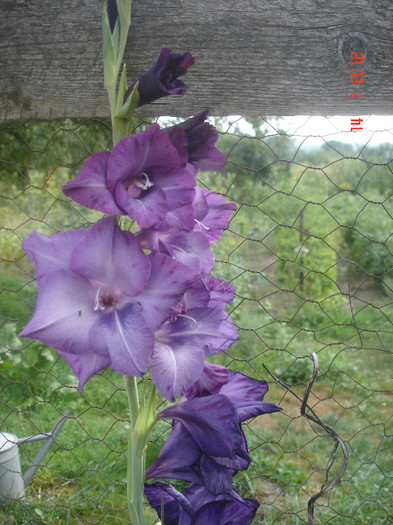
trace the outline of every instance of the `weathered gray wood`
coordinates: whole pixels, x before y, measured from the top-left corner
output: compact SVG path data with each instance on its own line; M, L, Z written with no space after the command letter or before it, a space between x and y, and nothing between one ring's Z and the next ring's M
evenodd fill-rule
M341 114L393 114L393 1L387 0L134 0L132 9L133 23L126 54L129 80L135 79L153 64L162 46L168 46L174 51L191 50L197 61L185 78L190 90L186 97L168 97L143 108L143 115L191 115L208 106L212 115L242 114L246 115ZM108 106L103 84L101 49L101 0L0 0L0 118L83 116L108 116ZM364 84L356 86L350 83L350 51L364 52ZM350 102L350 92L355 92L365 95Z

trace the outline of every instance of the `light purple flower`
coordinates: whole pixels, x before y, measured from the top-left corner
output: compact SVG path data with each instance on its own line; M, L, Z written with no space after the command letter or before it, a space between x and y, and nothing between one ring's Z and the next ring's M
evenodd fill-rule
M209 240L203 233L192 231L180 231L176 233L162 233L153 229L142 228L138 234L141 244L144 248L163 253L183 263L202 275L208 275L215 265L214 255L211 249Z
M144 248L160 252L175 258L206 277L214 267L214 256L210 246L211 242L219 240L222 236L224 230L228 225L232 211L236 210L236 205L225 200L222 196L208 190L202 189L197 186L194 199L192 203L175 209L167 213L163 221L154 228L142 228L138 234L141 243Z
M202 279L193 282L187 289L181 306L182 310L167 319L155 333L155 341L151 367L151 376L159 391L163 396L172 401L187 390L202 374L206 357L227 350L238 338L238 332L233 322L224 310L225 303L232 300L230 293L225 294L215 291L226 287L230 289L230 284L215 278L210 278L207 283Z
M234 486L228 494L214 495L201 485L193 484L189 485L182 494L169 484L161 482L145 484L145 494L151 506L156 510L161 519L161 506L164 505L164 525L208 525L212 524L227 525L251 525L260 504L252 498L241 499Z
M65 185L63 190L66 195L86 207L115 215L128 215L142 227L148 228L161 223L167 212L192 202L195 192L196 180L193 173L181 166L180 157L164 131L154 124L149 129L139 134L123 138L113 149L112 152L101 152L94 154L89 158L76 177Z
M160 55L156 63L145 73L138 79L139 106L145 105L165 96L172 95L184 95L187 89L184 83L177 78L187 73L188 68L192 66L195 60L189 52L181 53L172 53L170 49L166 48L162 48ZM124 103L132 92L136 83L135 82L129 86L125 96Z
M178 150L180 155L184 162L188 162L193 165L202 170L221 170L224 166L226 162L226 158L215 146L218 139L218 134L216 128L212 125L205 121L207 117L208 109L199 114L166 130L172 142ZM184 134L186 137L186 143L184 140Z
M144 255L135 235L119 229L114 219L108 218L99 221L89 229L64 232L49 238L34 232L24 241L23 247L36 266L38 294L36 313L20 335L35 338L56 349L68 362L78 377L80 391L90 377L108 366L122 374L140 376L147 371L154 347L154 332L168 316L173 315L186 289L196 277L187 267L160 254Z
M200 231L208 238L209 242L214 242L219 240L222 236L223 232L228 226L232 212L237 209L236 204L226 201L224 197L207 189L198 187L193 201L195 226L194 224L194 231Z

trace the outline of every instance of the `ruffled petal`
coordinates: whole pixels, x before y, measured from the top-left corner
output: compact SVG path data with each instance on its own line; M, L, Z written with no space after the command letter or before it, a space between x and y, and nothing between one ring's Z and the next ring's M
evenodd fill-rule
M223 456L234 456L236 449L242 442L242 436L239 425L237 413L233 405L228 398L219 394L200 398L195 398L191 400L174 405L165 409L158 415L158 419L167 418L171 418L180 421L196 442L202 451L208 455L220 457Z
M228 381L228 370L224 367L211 363L205 362L203 372L199 378L184 394L187 399L190 400L196 397L202 397L213 394L219 393L221 389Z
M179 525L179 513L180 507L192 520L194 517L194 512L189 502L182 494L169 484L158 481L157 482L145 485L144 492L150 504L156 511L159 517L161 518L161 512L162 504L164 508L165 525Z
M208 212L201 221L204 226L203 232L209 240L211 242L216 241L220 239L224 230L228 227L232 212L236 210L237 206L231 202L227 202L223 196L204 188L202 191L208 205Z
M149 228L157 224L161 224L161 222L164 218L167 211L168 207L164 192L158 187L153 187L145 192L143 194L140 198L133 198L132 199L123 185L120 182L116 187L115 193L117 201L124 209L129 217L137 222L140 227Z
M198 470L195 466L199 459L201 454L200 448L194 439L179 421L174 421L172 427L171 431L161 450L158 458L146 472L146 480L153 478L159 478L180 479L184 481L195 482L200 482L200 477L198 474ZM181 450L181 454L179 454L179 446Z
M201 485L192 484L184 490L184 495L190 503L196 515L195 525L217 524L224 525L251 525L259 505L257 501L251 498L241 498L233 485L230 492L223 494L213 494ZM183 521L183 514L180 510L179 519L179 525L192 525L192 522L187 520Z
M126 137L119 141L113 149L108 160L107 177L108 187L113 194L119 182L128 177L142 173L152 167L162 166L165 169L178 166L181 164L178 152L171 142L166 133L156 124L152 124L147 130L135 135Z
M265 381L261 381L246 375L238 371L228 370L228 382L222 386L220 393L227 396L235 405L238 411L240 421L244 421L258 415L279 411L282 409L273 403L261 401L268 390L268 386Z
M215 264L214 257L210 247L210 243L206 237L200 232L190 231L192 232L181 232L175 235L168 236L162 235L161 240L165 243L170 245L173 251L173 256L178 260L200 273L207 275L213 268Z
M65 195L82 205L88 208L101 211L108 214L123 215L125 211L117 206L113 194L109 189L107 185L107 164L111 153L105 151L91 155L75 178L67 183L63 188Z
M34 231L24 240L22 247L35 265L37 279L39 279L44 275L57 270L68 270L71 256L74 249L84 238L86 234L86 230L75 230L58 233L51 237L44 236Z
M191 203L194 197L195 193L196 180L194 175L190 173L187 169L175 168L163 170L162 168L152 168L150 172L155 185L156 186L162 189L165 194L168 210L173 210L187 204Z

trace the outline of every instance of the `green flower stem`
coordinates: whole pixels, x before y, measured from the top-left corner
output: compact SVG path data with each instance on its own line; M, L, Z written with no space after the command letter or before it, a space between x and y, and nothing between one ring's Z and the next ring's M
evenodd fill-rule
M148 400L145 400L145 394L140 403L139 399L136 377L125 376L125 384L128 398L130 414L130 424L129 440L127 462L127 498L130 517L132 525L145 525L143 509L144 499L145 463L147 440L156 420L155 408L156 390L154 385Z
M112 131L113 145L115 146L120 140L128 135L129 121L129 119L121 118L114 117L112 113L111 125L112 123Z
M125 383L128 399L130 413L131 429L133 431L135 427L139 412L139 400L137 382L136 377L132 376L124 376L125 379Z
M130 426L127 461L127 498L130 517L133 525L145 525L143 513L143 491L144 479L143 463L143 454L136 454L136 440L134 434L139 413L139 400L137 382L135 377L129 376L124 376L126 389L128 398L130 417Z

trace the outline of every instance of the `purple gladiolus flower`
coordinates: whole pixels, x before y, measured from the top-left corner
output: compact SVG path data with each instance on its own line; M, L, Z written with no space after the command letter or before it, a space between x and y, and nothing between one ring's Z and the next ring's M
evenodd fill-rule
M205 364L204 372L199 380L188 390L180 403L162 411L157 418L173 418L172 430L155 463L148 469L146 479L155 478L165 478L178 479L204 485L211 493L218 494L228 492L232 485L232 478L237 471L247 469L251 460L248 452L246 440L240 424L247 419L263 414L282 410L272 403L263 402L262 399L267 390L267 384L247 376L239 372L231 371L217 365ZM227 430L222 421L227 421ZM181 448L182 454L176 453Z
M173 53L167 48L163 48L157 61L154 66L141 76L138 80L139 106L145 105L165 96L172 95L184 95L187 89L184 83L177 78L187 73L188 68L192 66L195 60L189 52L181 53ZM136 82L129 86L124 98L124 102L132 92Z
M167 319L155 333L155 342L151 368L151 376L159 391L163 396L172 401L192 386L202 373L206 357L225 350L238 339L238 332L233 322L225 311L224 304L232 300L232 296L221 297L219 301L215 289L231 285L219 279L211 278L208 286L204 280L195 281L188 288L183 299L182 311Z
M219 240L223 234L223 230L227 228L232 211L236 210L236 204L227 201L220 195L205 189L196 186L195 196L191 204L182 206L167 213L164 219L156 229L142 228L138 234L141 244L145 248L163 253L180 261L203 275L208 275L214 266L214 258L210 243Z
M223 196L204 188L197 187L197 190L193 202L195 226L194 224L194 231L203 233L210 242L217 242L222 236L224 231L228 226L232 211L236 211L237 207L235 203L227 202Z
M91 155L74 180L69 181L63 188L65 194L86 207L99 210L104 213L116 215L128 215L142 227L149 228L160 223L168 212L191 202L195 194L196 179L193 173L181 166L180 157L164 131L154 124L148 129L139 134L122 139L111 152L101 152Z
M146 472L146 479L157 478L165 478L178 479L203 485L210 491L215 494L227 492L232 485L232 478L236 471L246 469L250 461L247 451L244 451L244 436L242 432L235 407L227 397L217 394L187 401L183 401L158 413L158 419L167 418L174 419L171 432L163 447L157 460Z
M188 268L175 261L160 254L144 255L135 235L119 229L114 219L106 218L99 221L89 229L64 232L48 238L33 231L24 242L23 247L36 266L38 297L35 314L20 335L35 338L56 349L68 362L79 379L79 391L91 376L109 366L121 374L139 376L147 371L154 348L154 332L168 316L173 314L186 289L196 277Z
M161 482L145 484L145 494L150 504L161 518L161 507L164 506L164 525L208 525L212 524L227 525L250 525L259 506L258 502L251 498L242 499L233 486L229 494L214 495L200 485L192 484L187 487L183 494L179 492L169 484Z
M224 166L226 162L226 158L215 146L218 139L218 134L216 128L212 125L205 121L208 113L208 109L199 114L181 123L167 129L166 130L172 142L178 150L180 155L184 162L188 162L203 170L221 170ZM184 142L184 133L187 140Z

